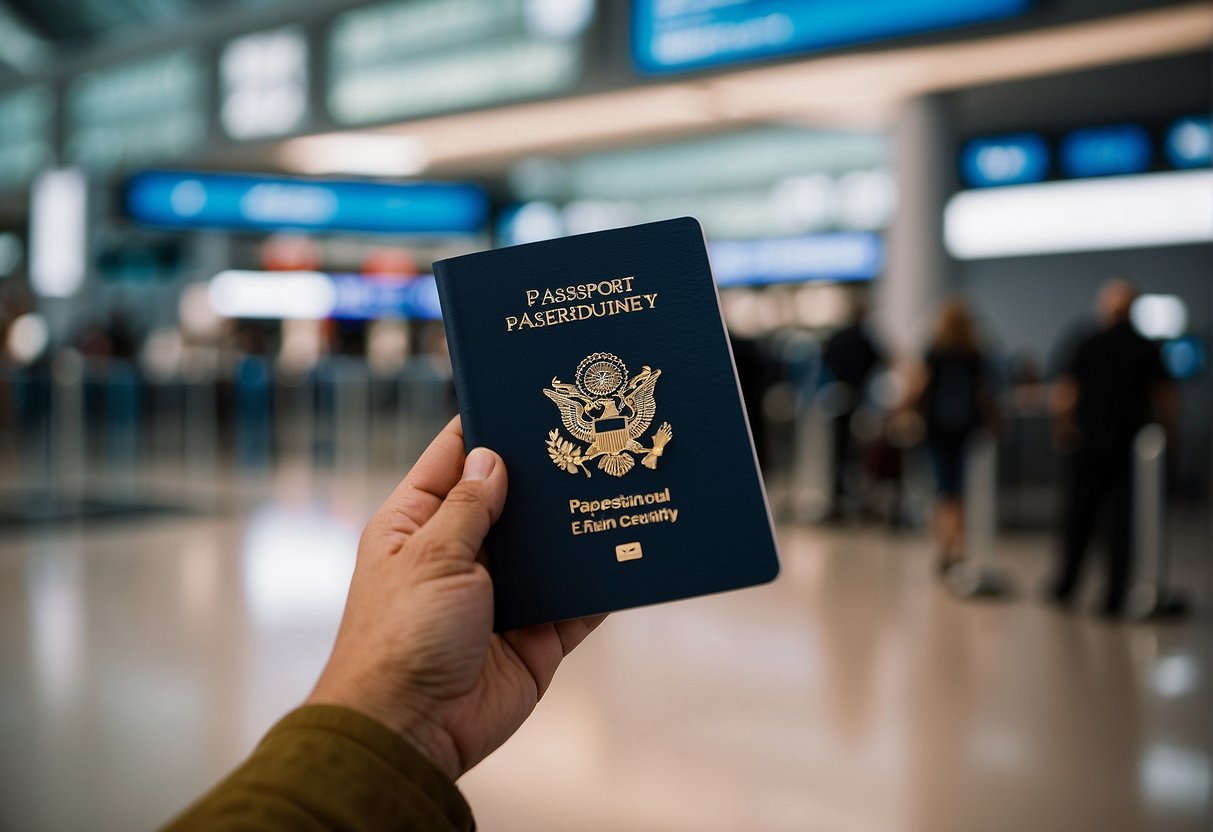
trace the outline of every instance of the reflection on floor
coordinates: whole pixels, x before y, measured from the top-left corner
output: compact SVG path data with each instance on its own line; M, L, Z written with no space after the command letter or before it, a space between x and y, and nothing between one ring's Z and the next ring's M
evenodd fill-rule
M523 732L461 781L484 832L726 830L923 830L1204 830L1210 811L1210 629L1204 613L1178 624L1112 624L1045 608L1031 591L1048 569L1049 541L1039 534L1003 540L999 553L1023 592L1009 603L971 603L950 598L933 576L928 544L917 532L895 537L872 529L781 528L784 575L768 587L615 615L568 662ZM56 531L46 527L0 538L0 830L126 830L153 827L195 797L243 756L266 728L307 693L331 645L360 528L389 485L286 473L214 499L220 511L106 523ZM1198 564L1208 543L1203 538L1183 556Z

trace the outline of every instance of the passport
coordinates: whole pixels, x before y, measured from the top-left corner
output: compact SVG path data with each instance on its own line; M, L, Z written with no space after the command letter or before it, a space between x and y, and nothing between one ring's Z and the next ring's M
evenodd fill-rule
M467 449L482 445L498 452L508 468L509 488L504 510L485 541L494 588L494 627L499 631L750 586L773 580L780 569L772 523L701 229L693 218L681 218L486 251L437 261L434 267Z

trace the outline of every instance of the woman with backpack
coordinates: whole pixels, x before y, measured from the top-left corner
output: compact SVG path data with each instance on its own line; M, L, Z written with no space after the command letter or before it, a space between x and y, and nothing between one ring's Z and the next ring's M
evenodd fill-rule
M980 429L992 429L996 426L997 414L986 360L972 315L963 299L951 299L941 308L929 347L910 385L910 402L924 420L926 441L937 490L937 498L933 512L932 525L938 556L938 569L942 575L964 557L964 474L967 448L971 435Z

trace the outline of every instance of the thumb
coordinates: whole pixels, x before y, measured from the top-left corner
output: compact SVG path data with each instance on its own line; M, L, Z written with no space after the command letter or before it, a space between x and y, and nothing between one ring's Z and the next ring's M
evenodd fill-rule
M498 519L505 501L507 489L507 476L504 463L500 456L487 448L475 448L467 456L460 481L450 490L435 514L416 535L413 541L415 556L419 560L473 562L492 523Z

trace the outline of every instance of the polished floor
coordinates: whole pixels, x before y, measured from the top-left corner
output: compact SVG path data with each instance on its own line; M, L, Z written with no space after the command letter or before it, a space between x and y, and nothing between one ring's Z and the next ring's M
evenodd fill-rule
M785 571L767 587L614 615L569 659L537 712L514 739L460 781L484 832L679 832L1071 830L1203 830L1210 822L1211 643L1204 536L1177 554L1199 602L1197 614L1177 623L1123 624L1055 611L1035 600L1034 588L1048 570L1049 538L1029 533L1000 540L999 558L1020 592L1009 601L970 602L952 597L933 576L929 546L921 532L787 526L780 529ZM369 480L287 467L275 474L223 478L228 488L206 491L167 481L153 493L191 507L188 513L0 530L0 831L152 828L197 796L243 756L266 728L309 691L334 635L361 525L391 484L386 475Z

